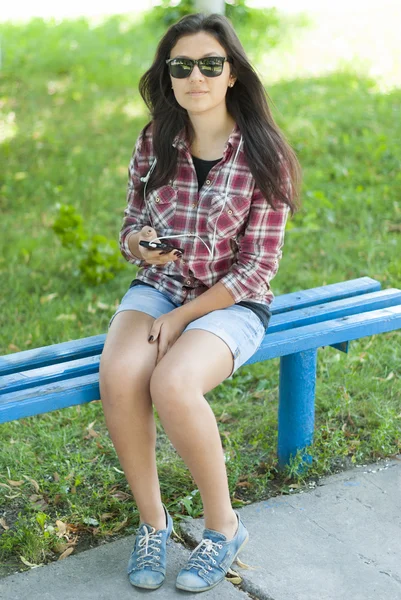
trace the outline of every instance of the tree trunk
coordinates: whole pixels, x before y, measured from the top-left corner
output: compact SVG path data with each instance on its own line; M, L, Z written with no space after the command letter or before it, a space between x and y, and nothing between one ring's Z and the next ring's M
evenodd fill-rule
M195 0L195 8L197 12L201 12L206 14L217 13L225 15L225 0Z

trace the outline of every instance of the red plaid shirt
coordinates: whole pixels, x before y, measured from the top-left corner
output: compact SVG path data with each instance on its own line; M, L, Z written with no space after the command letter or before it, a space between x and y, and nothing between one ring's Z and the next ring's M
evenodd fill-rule
M189 147L183 134L177 135L172 145L178 149L178 164L175 179L159 189L146 192L146 204L141 191L143 185L139 178L147 175L154 159L151 128L139 135L129 167L128 202L120 234L120 247L123 255L130 263L142 266L136 278L164 292L177 304L189 302L220 281L232 295L235 303L247 300L269 305L274 297L270 284L278 269L289 207L280 201L276 212L270 207L255 184L244 153L239 128L235 126L227 142L222 159L211 170L202 188L198 191L198 182ZM196 234L201 237L184 237L166 240L176 244L185 250L182 259L162 265L149 265L131 253L126 239L130 233L139 231L146 225L153 226L159 237L187 234ZM214 255L212 259L202 240L211 248L216 231ZM283 183L289 194L291 189L288 176Z

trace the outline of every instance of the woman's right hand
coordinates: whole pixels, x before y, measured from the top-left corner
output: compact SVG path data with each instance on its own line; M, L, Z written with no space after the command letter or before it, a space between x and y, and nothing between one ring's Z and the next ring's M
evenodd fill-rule
M180 256L178 250L173 250L168 253L163 253L163 251L155 249L156 250L150 250L138 244L138 248L142 256L146 263L156 265L162 265L172 261L176 261ZM148 226L144 226L140 232L138 240L151 241L157 238L157 233L152 227Z

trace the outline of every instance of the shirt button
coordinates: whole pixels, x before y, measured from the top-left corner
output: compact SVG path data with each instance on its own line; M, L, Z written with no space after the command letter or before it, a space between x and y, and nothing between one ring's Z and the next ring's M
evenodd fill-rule
M156 273L157 271L157 270L154 266L152 269L151 267L151 272Z
M233 211L231 209L227 211L229 215L232 215Z
M156 202L160 202L160 198L158 195L155 200Z
M186 282L186 285L190 285L191 283L190 279L189 281L188 279Z
M209 179L207 179L205 183L208 185L212 184L211 183L211 180Z

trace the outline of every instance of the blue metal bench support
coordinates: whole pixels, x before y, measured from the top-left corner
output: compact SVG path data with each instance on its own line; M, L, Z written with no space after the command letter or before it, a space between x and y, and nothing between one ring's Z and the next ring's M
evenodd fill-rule
M315 392L317 357L317 349L313 349L284 356L280 360L280 373L278 423L278 464L281 469L288 464L291 456L295 457L297 450L301 450L313 443ZM311 455L305 454L302 459L306 465L311 463Z

